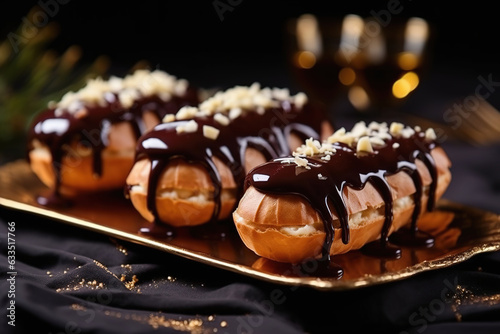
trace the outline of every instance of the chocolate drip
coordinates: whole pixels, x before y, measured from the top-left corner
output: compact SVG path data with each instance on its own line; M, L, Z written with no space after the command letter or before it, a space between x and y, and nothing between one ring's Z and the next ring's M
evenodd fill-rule
M412 218L410 227L400 229L391 235L391 242L401 245L407 245L419 247L431 247L434 243L434 238L428 234L423 232L418 229L417 222L420 213L422 209L421 200L423 188L420 176L414 165L413 168L407 168L403 167L403 171L407 172L412 178L415 185L416 191L413 196L415 206L412 214ZM435 204L435 195L437 184L437 172L434 160L429 152L421 151L415 151L413 158L423 161L430 173L431 177L431 184L429 185L429 189L427 207L427 211L433 211ZM430 148L434 147L433 143Z
M60 194L62 159L67 154L71 153L67 148L72 142L92 149L93 167L93 173L99 178L102 174L102 151L108 146L108 136L112 125L122 122L126 122L130 124L137 140L145 130L142 118L144 111L153 112L161 120L165 115L177 112L180 107L187 105L195 105L199 102L196 89L189 88L184 96L172 96L169 101L164 101L157 96L144 97L136 100L131 108L124 108L120 103L116 94L107 93L106 98L108 102L107 106L91 105L82 105L80 111L74 113L63 111L60 115L56 115L55 109L47 109L38 115L30 129L28 141L28 152L34 148L33 143L35 139L48 147L52 157L52 165L55 176L55 186L52 198L59 198ZM55 200L43 199L40 203L44 205L55 203Z
M185 125L188 121L178 121L160 124L140 138L138 142L136 160L145 159L152 161L162 161L151 169L148 182L148 192L147 196L148 208L155 218L156 223L161 221L156 210L156 197L158 180L169 162L177 158L182 158L188 162L201 164L208 172L214 187L213 199L215 207L210 221L216 221L220 211L220 195L222 188L219 172L213 162L213 157L216 157L229 167L237 186L236 193L238 199L243 193L246 173L245 168L245 152L247 148L254 148L261 152L267 160L289 155L291 151L288 145L288 135L293 132L302 137L312 137L318 140L321 129L321 123L325 120L323 110L315 108L310 105L305 105L302 111L287 103L280 107L269 109L261 115L253 111L245 112L226 126L221 125L211 116L198 117L194 118L198 125L197 131L177 133L176 128ZM204 126L211 126L221 130L216 140L205 137L202 130Z
M371 153L358 153L350 146L340 143L332 144L336 151L328 160L321 159L324 155L319 154L312 157L307 157L308 163L307 169L285 159L275 159L252 170L246 177L245 187L253 186L258 190L265 193L298 195L306 199L319 214L323 221L326 234L322 254L322 260L330 260L330 251L334 238L334 229L330 206L334 209L339 220L343 243L347 244L349 239L348 210L343 195L345 186L358 190L363 189L367 182L371 183L380 194L385 204L385 219L381 232L381 239L365 246L365 252L373 255L390 258L399 258L402 250L389 244L388 234L393 220L393 199L390 187L385 177L402 171L408 174L415 184L416 192L413 196L415 205L409 232L404 237L394 238L406 244L419 245L430 245L433 241L431 236L422 234L417 228L417 221L421 209L422 181L415 162L416 158L422 160L429 170L432 180L429 191L429 201L427 209L432 211L435 198L437 172L435 164L430 152L437 144L425 139L422 133L417 132L410 138L389 139L384 146ZM398 142L399 148L393 148L392 144Z

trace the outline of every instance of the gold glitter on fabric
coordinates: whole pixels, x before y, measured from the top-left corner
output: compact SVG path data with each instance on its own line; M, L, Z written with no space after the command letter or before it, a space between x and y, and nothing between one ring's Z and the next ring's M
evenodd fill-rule
M129 264L122 264L121 267L128 271L132 271L132 266Z
M460 308L464 306L471 305L477 305L481 304L485 306L491 306L495 305L500 304L500 294L486 295L476 295L471 291L460 285L457 285L455 292L452 296L452 311L454 312L456 320L460 322L463 317L460 312Z
M86 307L82 305L74 303L74 304L71 305L71 309L77 311L85 311L86 309Z
M139 281L135 274L133 275L131 280L129 281L128 282L125 275L122 275L120 279L128 290L132 290L131 291L135 289L139 293L141 292L140 289L136 289L136 287L136 283Z
M128 251L127 250L123 245L119 244L117 240L113 238L110 238L111 241L115 246L118 251L125 255L128 255Z
M175 330L192 333L193 334L200 334L214 332L212 329L208 329L203 327L203 321L200 319L192 319L182 320L168 319L161 315L150 315L148 320L148 324L152 326L155 330L161 327L167 328L171 328Z
M56 289L56 293L57 292L77 291L83 288L91 289L92 290L103 289L106 287L104 283L100 282L98 282L95 280L89 280L81 279L81 280L75 283L68 284L66 287Z
M93 260L94 264L105 271L109 274L110 274L116 278L119 279L117 275L112 272L104 265L98 261L97 260Z
M221 321L219 327L206 326L205 323L213 323L215 316L210 314L204 321L203 317L186 319L170 319L160 312L144 315L132 313L123 313L119 311L105 309L103 312L104 315L115 318L120 319L139 322L150 326L155 329L166 328L170 328L177 331L195 334L202 334L217 333L219 329L228 327L228 323L225 321ZM70 306L70 308L75 311L85 311L88 309L83 305L75 303Z
M108 268L98 261L97 260L93 260L94 263L100 268L104 270L115 278L121 281L128 290L138 292L136 293L141 293L140 289L136 287L136 283L139 281L136 275L132 276L131 280L127 280L127 275L123 274L119 277L115 273L111 272ZM129 269L133 268L129 265L122 265L122 267L125 266L125 267L130 266Z
M46 271L46 274L51 278L55 276L58 276L66 274L72 271L73 270L79 269L83 266L79 265L72 269L68 268L70 267L65 268L62 272L55 272L49 271L51 270ZM74 257L74 260L76 260L76 257Z

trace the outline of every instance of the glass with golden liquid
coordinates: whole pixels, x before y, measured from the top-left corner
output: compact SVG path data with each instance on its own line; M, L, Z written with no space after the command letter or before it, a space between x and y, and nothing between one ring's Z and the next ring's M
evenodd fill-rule
M403 19L395 17L382 21L374 17L363 18L358 15L350 14L340 19L320 20L310 14L306 14L288 23L288 50L290 65L294 79L310 97L330 106L340 97L347 98L354 108L359 111L383 111L387 109L399 107L419 85L421 77L428 64L428 60L430 28L428 22L421 18L415 17Z

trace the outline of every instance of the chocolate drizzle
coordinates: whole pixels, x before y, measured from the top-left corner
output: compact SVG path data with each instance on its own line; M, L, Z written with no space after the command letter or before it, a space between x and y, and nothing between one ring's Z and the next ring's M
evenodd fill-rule
M369 182L378 190L385 204L385 217L380 240L366 246L366 254L398 259L401 250L389 244L388 234L393 220L393 199L390 186L384 177L403 171L408 174L413 181L417 190L413 197L415 206L409 231L399 232L391 234L391 242L402 242L414 245L429 245L433 243L432 237L418 230L417 221L421 208L423 184L415 162L417 158L425 163L432 178L429 188L429 197L426 210L432 210L434 205L437 177L435 162L430 153L437 144L433 141L426 139L423 132L416 132L407 138L402 137L386 140L385 145L370 152L357 152L355 148L340 142L332 144L335 153L331 154L329 159L322 159L326 154L317 154L306 157L308 161L307 166L299 166L291 158L276 159L255 168L246 176L245 187L253 186L258 190L265 193L298 195L306 199L319 214L324 223L324 228L326 235L322 251L322 260L330 262L330 251L334 238L334 225L330 209L334 209L339 220L343 243L347 244L349 240L348 210L343 195L344 188L347 186L360 191Z
M158 124L165 115L176 113L180 107L187 105L195 105L199 102L197 91L189 86L183 96L172 95L169 100L165 101L156 95L146 96L136 99L130 108L123 107L116 93L106 92L104 96L107 102L105 105L82 103L80 111L72 112L50 108L42 112L35 118L30 130L28 140L28 151L34 149L35 139L49 148L52 158L52 165L55 175L55 186L51 198L41 199L40 204L49 205L61 197L60 191L61 181L61 170L63 157L69 153L71 143L76 143L92 150L93 166L93 173L98 177L102 175L102 151L108 146L108 137L111 125L123 122L129 123L137 139L146 131L142 116L146 111L153 113L158 117Z
M237 187L237 199L242 196L246 173L245 168L245 150L250 147L261 152L267 160L285 156L291 153L287 139L292 132L304 140L311 137L320 138L321 124L325 119L323 111L309 104L304 105L302 109L296 108L294 104L286 100L280 102L279 107L267 108L264 113L260 114L253 110L246 110L238 117L232 120L230 124L225 126L218 123L212 115L194 117L198 127L195 132L185 132L177 133L176 128L187 124L188 120L183 120L160 124L140 138L138 142L136 160L148 158L151 162L151 169L148 181L147 206L157 222L161 222L156 209L156 198L158 181L166 167L173 159L181 158L191 163L201 164L208 172L214 187L213 198L215 205L211 221L217 221L220 209L221 182L219 172L213 162L213 157L217 157L230 168ZM202 130L204 126L216 127L220 131L216 140L205 137Z

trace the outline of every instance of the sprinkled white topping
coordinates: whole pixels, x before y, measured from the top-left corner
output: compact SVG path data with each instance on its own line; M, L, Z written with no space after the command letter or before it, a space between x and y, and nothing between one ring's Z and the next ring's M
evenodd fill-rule
M403 137L404 138L408 138L415 134L415 130L409 127L405 127L401 132L401 134Z
M224 126L225 126L229 125L230 121L230 119L226 116L220 113L218 113L214 115L214 120L220 124Z
M128 75L123 78L113 76L106 80L99 78L89 80L85 86L76 92L68 92L63 96L59 102L51 101L48 105L49 108L56 108L56 114L65 111L72 113L76 111L84 105L95 105L106 106L109 102L106 98L106 93L113 93L118 95L120 103L126 108L131 106L137 98L157 94L162 100L167 101L174 95L184 95L188 86L188 82L183 79L179 79L162 71L158 70L151 71L147 70L137 70L133 73Z
M126 88L118 93L118 97L120 102L125 108L129 108L133 105L134 101L140 97L140 95L138 91L130 88ZM85 100L89 101L89 98Z
M382 138L378 137L369 137L369 141L372 146L385 146L385 142Z
M355 124L350 132L342 127L336 131L322 143L311 138L307 139L304 144L297 148L292 154L295 158L294 162L300 166L304 166L304 160L315 155L320 155L320 159L328 162L336 151L334 144L339 143L345 144L354 149L355 147L357 153L374 153L376 149L386 146L388 141L393 138L409 138L417 133L422 136L421 128L417 127L413 128L406 126L401 123L393 122L389 127L387 123L371 122L368 126L362 121ZM425 131L425 136L426 140L436 140L436 135L433 129L431 127ZM395 149L400 147L400 143L396 142L391 145Z
M207 125L203 125L203 135L207 138L214 140L216 140L220 132L220 130L214 127Z
M428 140L435 140L437 137L435 132L433 128L428 128L425 132L425 138Z
M355 138L351 133L346 132L345 128L343 127L336 131L327 139L328 143L333 143L337 142L344 143L348 145L352 144Z
M196 107L188 106L184 106L176 113L175 118L178 120L182 120L191 119L197 115L198 110Z
M357 146L356 148L357 152L366 152L373 153L373 149L371 144L370 139L368 136L364 136L358 139Z
M217 113L229 114L229 119L234 119L234 113L239 113L245 110L250 110L259 112L269 108L278 106L281 101L288 101L295 104L300 109L307 101L307 96L303 93L299 93L295 95L290 95L289 89L271 88L261 88L260 83L254 83L250 86L236 86L225 91L219 91L199 105L199 109L206 113L211 115ZM232 111L236 109L242 111Z
M278 107L282 102L287 101L294 104L298 108L302 108L307 101L307 96L303 93L291 96L288 89L270 88L261 88L260 83L255 83L250 86L236 86L227 90L218 92L201 103L196 107L184 107L179 110L175 116L177 120L182 120L191 119L198 116L213 116L216 121L222 125L227 125L233 120L248 112L255 112L261 115L265 113L267 109L274 107Z
M303 155L308 156L312 156L316 154L332 154L336 151L330 144L326 143L321 143L317 140L312 139L314 138L309 138L304 142L306 143L297 148L293 154L295 156L299 156Z
M298 166L307 167L308 160L302 157L296 156L294 157L294 161Z
M324 176L320 173L318 173L318 179L322 180L326 180L327 178L328 177Z
M294 102L297 107L297 108L301 108L307 103L308 99L306 94L302 92L299 92L295 97Z
M392 122L390 126L390 127L389 131L391 135L396 136L400 135L403 129L404 129L404 125L402 123L396 122Z
M183 125L180 125L176 127L176 132L179 133L185 132L189 133L196 132L198 128L198 124L195 120L191 120L189 121Z
M167 116L166 114L162 120L162 122L167 123L172 122L176 120L175 115L171 114L167 114Z
M239 108L231 108L229 111L229 118L232 120L238 118L242 113L242 109L238 107Z

